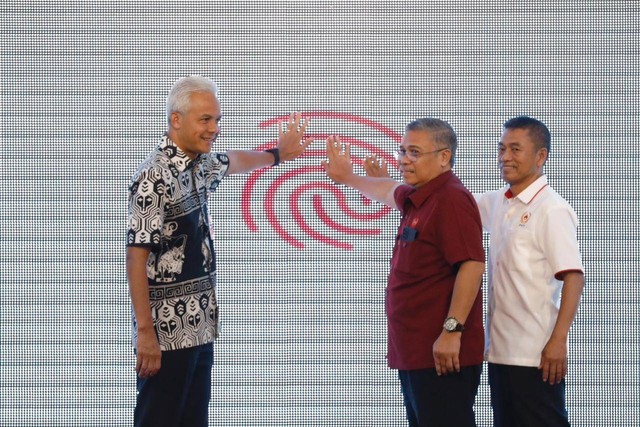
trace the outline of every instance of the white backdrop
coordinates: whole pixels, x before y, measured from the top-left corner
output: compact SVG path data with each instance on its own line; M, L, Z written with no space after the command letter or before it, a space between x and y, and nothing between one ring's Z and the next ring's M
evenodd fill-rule
M135 397L134 360L130 344L130 312L124 265L127 184L132 173L165 129L164 99L175 78L198 73L219 81L223 115L220 150L261 147L277 136L273 120L296 109L312 117L311 134L337 133L352 139L356 158L375 151L390 155L406 122L429 115L449 121L458 132L460 143L455 172L475 192L500 187L495 158L501 123L514 115L529 114L544 120L552 130L553 144L547 171L552 185L574 205L580 219L579 237L587 272L585 295L570 339L569 410L573 425L626 426L639 424L640 357L638 267L638 100L640 4L626 1L541 1L299 2L8 2L0 5L1 62L0 199L0 425L130 426ZM397 216L343 188L334 187L318 170L323 144L319 140L304 159L258 174L226 179L210 202L218 255L222 335L216 344L211 426L404 426L404 411L395 372L386 369L383 294ZM479 426L492 424L485 376L476 402Z

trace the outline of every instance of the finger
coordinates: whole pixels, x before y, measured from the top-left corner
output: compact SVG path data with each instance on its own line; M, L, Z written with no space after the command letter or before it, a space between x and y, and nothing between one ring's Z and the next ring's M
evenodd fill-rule
M350 158L350 144L344 144L344 155L348 158Z
M339 137L335 134L332 138L332 143L333 155L338 158L341 154L342 150L342 144Z
M334 142L334 146L336 147L338 152L340 152L342 148L342 144L339 136L338 135L334 135L333 138Z
M460 362L458 357L457 356L453 358L453 367L455 370L455 372L460 372Z
M301 123L300 128L300 132L304 133L306 130L307 126L308 126L310 121L308 118L304 118L304 119Z
M136 363L135 370L138 375L140 375L141 367L142 367L142 363L140 355L138 354L136 358Z
M367 175L371 175L373 166L369 163L371 162L365 160L364 164L363 162L363 167Z
M383 158L381 158L380 161L379 160L382 170L386 172L388 168L388 166L386 160Z
M548 381L549 377L549 364L544 358L541 362L542 376L543 381L546 382Z
M157 374L161 367L161 358L157 358L152 361L149 372L150 376Z
M330 160L335 157L336 150L334 137L332 135L326 138L326 147L327 155Z
M314 138L309 138L307 139L302 141L302 146L305 151L313 141L314 143Z
M552 384L559 384L566 375L566 361L561 361L563 362L557 362L555 365L553 382Z
M454 372L454 365L453 358L447 358L446 361L446 372L449 373Z
M442 375L442 367L439 361L439 360L436 359L435 362L435 367L437 375L440 376Z
M556 373L558 368L556 363L552 363L549 367L548 381L550 385L554 385L556 382Z
M298 127L299 119L299 113L296 113L292 112L289 117L288 124L288 130L291 130Z
M138 375L141 378L147 378L148 374L147 366L147 362L146 359L142 359L144 360L142 361Z

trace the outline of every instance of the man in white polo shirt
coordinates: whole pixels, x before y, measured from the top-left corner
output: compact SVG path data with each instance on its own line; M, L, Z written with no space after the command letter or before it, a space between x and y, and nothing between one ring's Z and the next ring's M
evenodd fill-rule
M577 217L571 206L548 185L543 169L549 153L551 137L548 129L541 121L523 116L508 120L504 125L498 153L498 160L501 176L508 185L501 189L476 196L484 228L490 235L488 278L488 298L485 357L489 364L488 370L495 427L546 426L569 426L565 400L565 378L567 371L567 342L569 329L575 317L584 284L583 267L576 237Z

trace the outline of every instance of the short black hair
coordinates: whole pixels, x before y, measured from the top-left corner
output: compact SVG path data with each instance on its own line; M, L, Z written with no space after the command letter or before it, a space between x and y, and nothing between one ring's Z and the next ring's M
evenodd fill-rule
M539 120L528 116L519 116L510 119L503 123L503 130L512 129L526 129L538 149L546 148L549 153L551 149L551 135L549 130L545 124Z

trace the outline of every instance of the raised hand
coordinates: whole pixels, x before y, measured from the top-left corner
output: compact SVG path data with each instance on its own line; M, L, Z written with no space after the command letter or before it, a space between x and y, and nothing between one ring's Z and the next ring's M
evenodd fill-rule
M279 130L279 138L277 146L279 150L279 154L281 161L285 161L292 160L300 156L313 141L312 137L303 141L304 133L309 123L309 119L303 120L301 115L298 111L297 113L291 113L287 122L279 122L278 126Z
M353 167L350 157L350 146L347 144L342 144L338 136L329 136L326 141L327 160L321 162L322 165L330 179L339 184L346 184L354 174Z
M380 158L376 155L366 156L363 165L366 175L370 177L389 178L391 177L388 171L388 167L387 163L384 158Z

